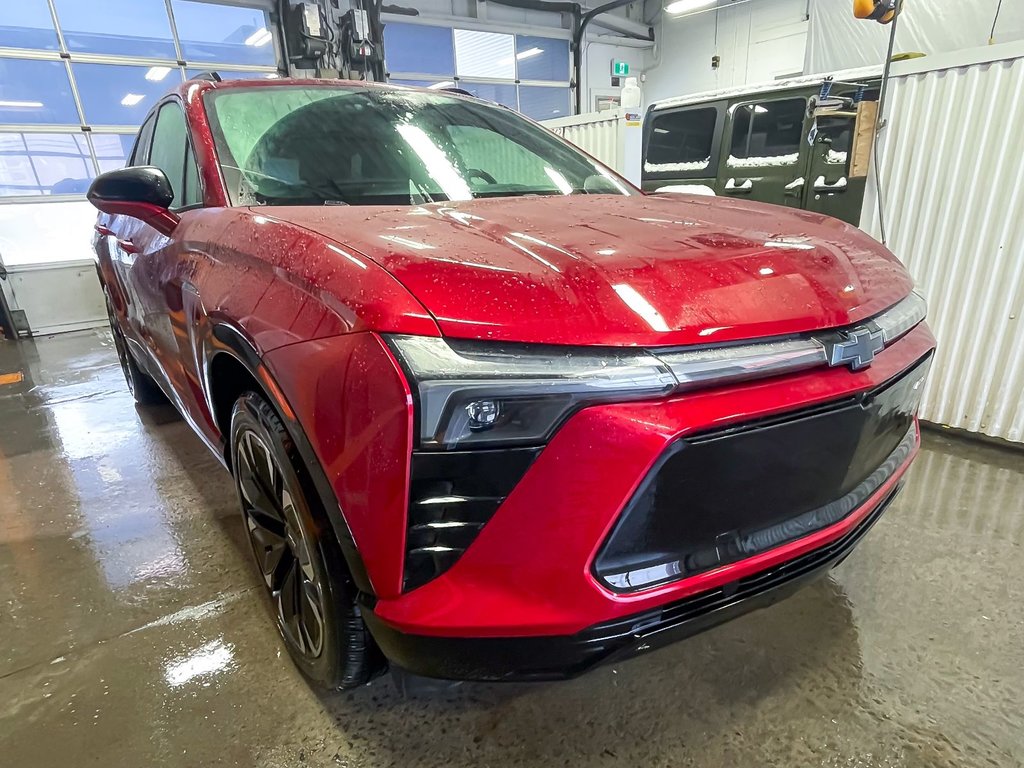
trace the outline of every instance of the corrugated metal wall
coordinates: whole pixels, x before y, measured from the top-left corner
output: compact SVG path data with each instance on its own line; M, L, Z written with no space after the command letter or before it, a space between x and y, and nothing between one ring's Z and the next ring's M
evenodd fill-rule
M619 109L602 112L574 116L545 121L542 124L611 168L621 173L625 173L624 148Z
M940 57L930 57L894 67L891 95L879 149L888 245L907 266L930 303L929 321L940 345L920 413L925 420L1016 442L1024 442L1024 97L1024 46L1018 43ZM873 182L870 178L861 227L877 236L879 229Z

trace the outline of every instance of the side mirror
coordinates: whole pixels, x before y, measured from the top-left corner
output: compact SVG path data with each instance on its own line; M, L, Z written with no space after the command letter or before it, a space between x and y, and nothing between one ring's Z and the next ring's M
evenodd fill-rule
M103 173L93 181L87 193L87 199L99 210L108 214L129 216L143 221L165 235L170 235L180 221L179 217L168 209L175 197L171 185L164 172L158 168L150 166L126 168Z

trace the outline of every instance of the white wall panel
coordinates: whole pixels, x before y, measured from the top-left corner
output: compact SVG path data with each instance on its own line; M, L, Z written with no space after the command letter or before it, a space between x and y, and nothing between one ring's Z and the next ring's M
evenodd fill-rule
M907 266L930 303L929 321L940 343L922 408L923 419L1016 442L1024 442L1024 216L1024 177L1021 164L1024 157L1024 44L1014 43L896 65L879 151L888 244ZM876 236L880 235L873 180L869 180L861 226Z
M541 123L597 159L620 173L624 172L624 145L622 137L622 123L619 110L611 110L605 112L582 115L547 121Z

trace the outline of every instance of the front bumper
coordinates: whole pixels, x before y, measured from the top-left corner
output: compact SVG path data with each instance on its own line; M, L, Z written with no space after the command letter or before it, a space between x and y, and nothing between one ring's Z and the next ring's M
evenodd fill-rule
M415 674L445 679L497 681L562 679L575 676L598 664L622 660L653 650L703 631L748 612L774 604L822 576L846 558L883 513L902 487L899 483L891 486L858 523L838 539L775 567L694 596L666 604L662 608L595 625L573 635L561 636L493 638L443 637L405 634L389 626L369 611L364 613L374 638L390 661Z

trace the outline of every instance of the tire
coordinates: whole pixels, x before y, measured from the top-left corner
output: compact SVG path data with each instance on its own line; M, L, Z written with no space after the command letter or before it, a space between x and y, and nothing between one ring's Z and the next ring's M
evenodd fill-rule
M231 464L245 528L264 587L273 604L279 631L293 660L303 674L317 686L328 689L357 687L368 681L376 664L375 647L365 626L355 599L356 592L325 512L292 441L275 410L258 394L248 391L235 402L231 422Z
M117 323L108 297L106 301L108 320L121 367L129 389L137 404L147 406L168 403L167 399L153 378L141 370L131 353L124 337Z

